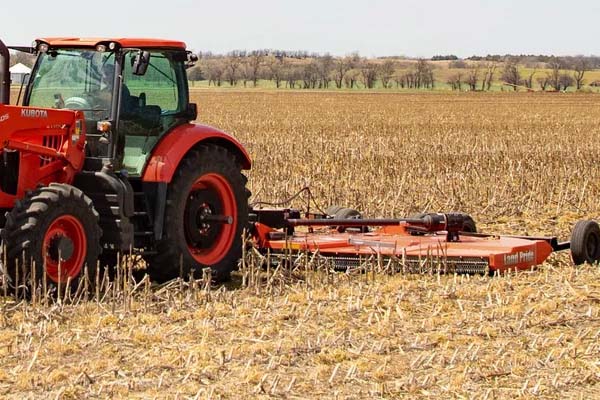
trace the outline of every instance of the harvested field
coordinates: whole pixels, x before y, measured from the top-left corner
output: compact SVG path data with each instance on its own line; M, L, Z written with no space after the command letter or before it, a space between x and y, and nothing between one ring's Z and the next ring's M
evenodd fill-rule
M256 199L275 200L287 197L306 184L324 205L339 203L362 210L372 217L398 215L425 210L463 210L494 228L506 218L518 222L503 229L513 232L556 231L567 232L573 218L599 216L600 206L594 195L600 188L599 170L596 165L600 150L597 140L600 130L600 117L596 112L600 99L594 95L484 94L356 94L300 92L288 93L265 92L236 94L224 92L197 92L201 120L234 133L249 148L254 160L254 167L250 175L250 186Z
M0 318L0 352L5 367L0 374L0 397L119 398L303 398L310 397L343 398L449 397L466 398L590 398L596 396L600 379L600 271L597 266L572 267L567 254L554 256L538 270L499 277L384 274L376 264L365 275L332 274L307 268L300 271L258 271L250 260L227 288L207 288L200 282L174 282L164 287L134 286L122 280L100 292L102 300L18 303L4 298ZM287 198L308 185L321 205L339 204L363 210L368 217L399 216L419 211L463 211L472 214L482 231L525 234L558 234L565 238L578 218L599 218L600 154L600 96L572 94L422 94L197 90L192 94L199 107L200 120L233 133L248 147L255 165L248 175L253 200L276 201Z

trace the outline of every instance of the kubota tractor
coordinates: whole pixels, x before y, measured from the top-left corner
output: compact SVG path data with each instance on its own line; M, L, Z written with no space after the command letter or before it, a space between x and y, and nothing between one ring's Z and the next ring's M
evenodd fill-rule
M93 283L97 265L115 265L118 254L136 253L144 259L149 274L154 280L163 281L210 266L215 279L225 280L241 255L241 234L248 221L246 178L240 171L251 168L248 154L239 142L230 135L211 127L190 123L197 118L196 104L190 104L186 70L196 59L183 42L148 39L102 39L46 38L36 40L30 48L14 47L10 49L37 54L37 60L25 89L21 106L10 106L9 50L0 40L0 223L3 248L2 264L12 285L47 278L47 282L77 285L86 268Z

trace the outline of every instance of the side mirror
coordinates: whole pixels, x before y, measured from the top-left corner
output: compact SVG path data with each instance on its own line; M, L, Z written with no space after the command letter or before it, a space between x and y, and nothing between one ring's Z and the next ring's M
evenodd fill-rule
M185 54L187 55L185 62L185 68L187 69L191 68L195 65L198 60L198 56L195 54L189 51Z
M133 75L139 76L143 76L146 72L149 64L150 58L150 52L146 51L140 50L135 56L132 60L132 69Z
M185 115L185 116L188 120L193 121L197 119L198 113L197 108L197 104L195 103L189 103L186 110Z

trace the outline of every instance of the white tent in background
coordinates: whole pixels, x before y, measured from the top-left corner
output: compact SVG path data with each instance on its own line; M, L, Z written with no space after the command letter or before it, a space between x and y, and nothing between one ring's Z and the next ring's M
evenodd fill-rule
M20 85L22 83L27 83L31 69L23 64L19 63L10 68L11 83Z

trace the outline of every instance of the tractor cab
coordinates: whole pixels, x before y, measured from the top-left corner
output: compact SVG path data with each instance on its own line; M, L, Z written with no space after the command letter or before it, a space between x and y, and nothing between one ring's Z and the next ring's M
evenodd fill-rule
M27 106L60 109L81 110L85 115L87 138L85 170L99 170L109 159L116 170L123 170L132 176L140 176L152 150L162 135L179 125L187 123L196 118L195 105L189 105L186 69L195 57L185 50L185 45L178 42L162 42L148 43L144 40L99 41L95 40L41 39L33 43L39 55L26 91L23 105Z

